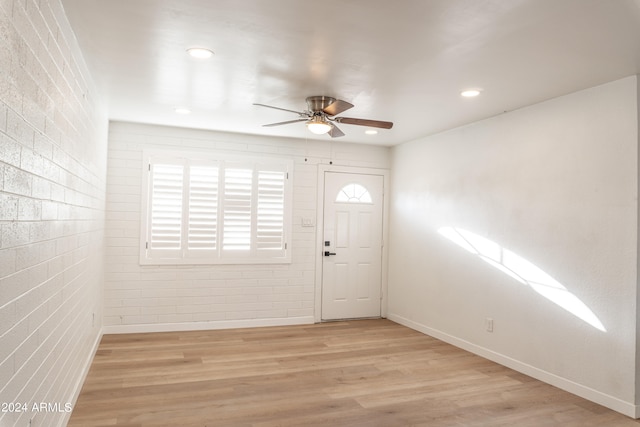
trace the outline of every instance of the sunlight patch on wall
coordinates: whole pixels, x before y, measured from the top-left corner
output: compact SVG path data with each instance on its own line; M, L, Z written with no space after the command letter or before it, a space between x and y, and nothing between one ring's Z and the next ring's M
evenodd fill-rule
M536 292L545 298L569 312L600 331L606 332L605 328L596 315L577 297L547 273L534 264L511 251L486 238L465 230L453 227L442 227L438 229L438 233L455 243L469 252L478 256L484 261L520 283L529 286Z

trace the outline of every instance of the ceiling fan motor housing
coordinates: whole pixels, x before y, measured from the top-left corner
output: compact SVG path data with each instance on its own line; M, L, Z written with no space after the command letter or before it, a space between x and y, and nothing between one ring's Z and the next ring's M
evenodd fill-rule
M330 105L336 101L336 99L332 97L324 96L310 96L306 98L309 111L315 112L319 112L323 110Z

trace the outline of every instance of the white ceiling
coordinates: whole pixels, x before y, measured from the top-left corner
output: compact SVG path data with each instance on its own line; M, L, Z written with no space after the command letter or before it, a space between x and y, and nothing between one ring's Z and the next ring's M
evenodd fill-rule
M343 124L339 126L346 134L340 141L390 145L400 143L640 72L640 0L337 0L311 1L289 0L62 0L93 76L107 97L110 119L266 135L327 139L310 134L302 123L266 128L260 125L298 118L295 114L255 106L251 103L263 103L299 111L306 109L305 96L328 95L356 104L341 116L393 121L395 126L374 136L364 135L366 128ZM210 60L196 60L185 53L187 47L204 46L216 52ZM482 95L474 99L462 99L459 91L472 87L482 89ZM176 106L189 107L193 113L184 117L173 112Z

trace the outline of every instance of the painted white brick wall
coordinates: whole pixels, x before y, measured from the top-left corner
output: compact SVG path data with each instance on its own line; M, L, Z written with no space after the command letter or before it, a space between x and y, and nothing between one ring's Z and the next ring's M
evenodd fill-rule
M313 141L263 137L119 122L112 122L110 126L107 187L106 272L104 299L105 333L114 332L216 328L314 322L316 227L302 227L302 217L316 219L318 164L328 164L387 169L390 163L389 148L331 141ZM144 149L193 150L209 149L233 154L244 153L251 155L276 155L294 160L292 263L281 265L149 266L139 266L141 188L143 175L142 154Z
M82 58L59 0L2 0L0 4L0 402L27 403L27 413L0 412L0 426L26 426L32 418L34 426L62 426L69 414L56 412L34 412L31 405L42 403L63 404L73 402L100 335L102 311L101 306L103 274L104 212L106 181L107 120L85 68Z

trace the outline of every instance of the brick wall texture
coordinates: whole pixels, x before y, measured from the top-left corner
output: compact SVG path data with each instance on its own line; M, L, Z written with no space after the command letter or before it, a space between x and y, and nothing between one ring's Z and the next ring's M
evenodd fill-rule
M26 403L27 412L0 412L0 426L26 425L43 426L64 425L67 415L64 411L32 411L34 403L72 403L101 332L106 179L107 118L94 88L59 0L1 0L0 5L0 402Z

